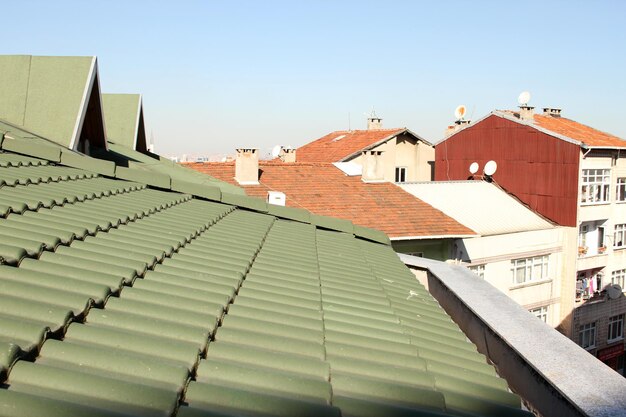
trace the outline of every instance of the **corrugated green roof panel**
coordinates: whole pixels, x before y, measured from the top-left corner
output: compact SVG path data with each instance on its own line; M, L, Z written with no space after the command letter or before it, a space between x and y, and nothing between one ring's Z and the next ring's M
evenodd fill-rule
M85 99L95 70L95 57L55 57L33 56L0 56L0 66L3 74L0 90L6 98L0 101L0 118L28 129L66 147L72 147L73 141L77 140L78 130L83 114Z
M434 300L402 264L389 246L354 237L344 223L325 219L318 226L308 223L304 212L275 211L276 217L263 201L223 193L221 202L195 199L189 195L154 189L138 183L100 177L79 169L50 165L23 165L18 158L0 165L0 204L5 200L12 210L0 223L0 236L6 236L0 254L12 259L13 266L0 266L0 374L7 386L0 389L0 416L9 405L12 415L24 415L53 406L55 412L103 415L113 412L125 415L369 415L400 411L406 415L498 415L519 413L518 400ZM193 192L195 186L180 191Z
M102 94L102 100L105 123L107 131L108 140L132 149L136 149L136 143L138 138L138 134L141 106L141 95L137 94ZM141 139L145 142L145 136Z

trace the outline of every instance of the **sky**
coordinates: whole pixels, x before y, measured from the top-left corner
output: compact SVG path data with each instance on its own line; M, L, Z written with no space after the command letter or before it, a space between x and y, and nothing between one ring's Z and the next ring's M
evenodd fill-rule
M263 155L276 145L300 146L335 130L366 129L366 118L374 108L386 128L406 127L431 142L441 139L446 126L452 123L456 106L466 105L469 119L477 120L495 109L513 109L522 90L531 92L530 106L563 108L562 115L626 139L625 105L626 93L626 1L416 1L269 1L62 1L4 1L0 54L57 55L97 55L103 93L142 93L147 132L159 154L221 155L233 153L236 147L258 147Z

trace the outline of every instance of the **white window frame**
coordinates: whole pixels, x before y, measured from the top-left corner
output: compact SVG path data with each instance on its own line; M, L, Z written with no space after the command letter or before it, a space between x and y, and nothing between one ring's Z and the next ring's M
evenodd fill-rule
M516 259L511 261L512 281L514 285L519 285L531 282L547 280L549 277L549 255L542 255L529 258Z
M609 317L608 324L607 343L612 343L621 340L623 340L624 336L624 314L620 314L615 316Z
M543 306L533 309L531 309L530 312L545 323L547 323L548 317L548 306Z
M610 169L582 169L581 194L581 204L588 205L597 204L601 204L610 202L610 186L611 182L610 177Z
M395 182L398 183L402 183L406 182L407 175L408 169L407 167L400 166L395 168Z
M614 227L614 238L613 247L616 248L622 248L626 247L626 224L615 224Z
M596 347L596 322L592 322L579 326L579 344L582 348L587 349L592 349Z
M484 279L485 279L485 264L481 264L479 265L473 265L468 267L468 269L478 276L479 278Z
M626 278L626 269L619 269L621 270L616 270L612 271L611 276L611 281L612 285L618 284L624 291L624 286Z
M626 177L619 177L621 178L617 178L616 191L616 202L626 202Z

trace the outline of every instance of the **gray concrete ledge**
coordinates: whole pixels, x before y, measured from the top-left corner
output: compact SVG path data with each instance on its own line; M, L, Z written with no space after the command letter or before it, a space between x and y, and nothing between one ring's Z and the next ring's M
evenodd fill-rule
M428 272L429 291L482 353L489 357L509 385L533 410L544 416L626 417L626 379L614 371L566 337L539 320L501 292L463 267L417 257L399 254L401 260L410 267Z

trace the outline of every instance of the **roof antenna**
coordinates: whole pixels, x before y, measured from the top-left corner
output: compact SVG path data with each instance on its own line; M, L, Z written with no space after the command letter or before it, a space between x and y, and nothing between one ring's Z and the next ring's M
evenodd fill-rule
M351 131L351 116L349 111L348 114L348 131Z

